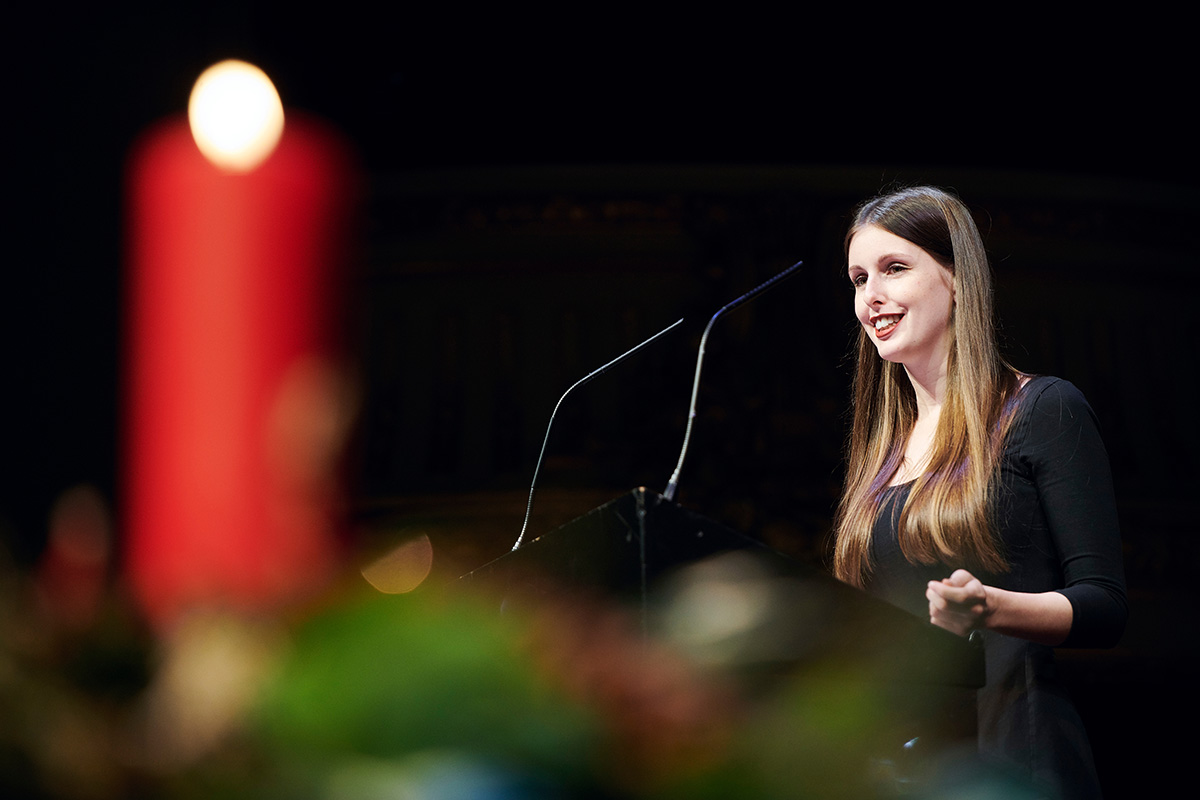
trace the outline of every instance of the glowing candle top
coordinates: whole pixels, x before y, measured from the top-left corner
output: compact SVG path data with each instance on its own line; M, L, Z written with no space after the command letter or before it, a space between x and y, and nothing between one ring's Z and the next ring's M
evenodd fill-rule
M236 173L251 172L272 153L281 138L284 124L283 106L274 85L261 69L243 61L227 60L209 67L198 79L190 96L188 114L192 134L198 147L207 159L224 171Z

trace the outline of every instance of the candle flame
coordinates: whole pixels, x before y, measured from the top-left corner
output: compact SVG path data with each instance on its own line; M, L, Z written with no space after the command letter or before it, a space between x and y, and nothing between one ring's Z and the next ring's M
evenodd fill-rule
M227 60L210 67L199 77L190 96L188 113L191 130L197 145L206 158L225 171L239 173L252 171L273 152L281 137L284 123L283 106L274 85L261 69L243 61Z

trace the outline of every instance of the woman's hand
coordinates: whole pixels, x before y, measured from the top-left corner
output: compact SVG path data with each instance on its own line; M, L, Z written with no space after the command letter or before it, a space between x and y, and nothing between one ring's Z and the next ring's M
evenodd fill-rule
M986 629L1052 646L1064 641L1071 629L1074 614L1070 601L1060 592L1027 593L1010 591L986 585L965 569L958 569L948 578L928 583L926 592L931 623L964 637L977 629Z
M989 588L967 570L958 569L951 576L940 581L930 581L926 592L931 623L961 636L966 636L975 629L985 627L992 610L989 606Z

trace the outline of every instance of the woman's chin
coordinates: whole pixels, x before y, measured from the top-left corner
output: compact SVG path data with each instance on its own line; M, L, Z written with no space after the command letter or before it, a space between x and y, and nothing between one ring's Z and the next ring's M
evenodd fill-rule
M902 352L897 348L889 346L887 342L880 342L876 341L875 344L877 352L881 359L894 363L902 363Z

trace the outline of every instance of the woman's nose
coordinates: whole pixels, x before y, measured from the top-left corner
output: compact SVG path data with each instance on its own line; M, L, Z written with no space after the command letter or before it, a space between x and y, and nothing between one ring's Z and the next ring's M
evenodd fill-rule
M864 300L870 306L875 306L880 305L884 302L885 298L882 291L881 283L877 276L868 276L864 288Z

